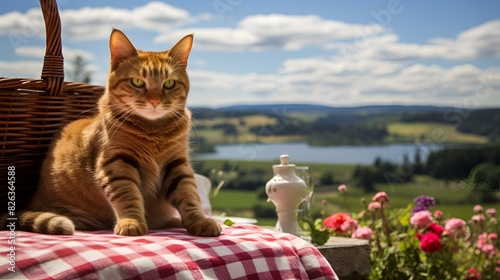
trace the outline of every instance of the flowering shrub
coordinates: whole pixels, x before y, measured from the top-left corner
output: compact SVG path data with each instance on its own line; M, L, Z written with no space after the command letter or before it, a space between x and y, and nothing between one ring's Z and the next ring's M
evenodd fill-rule
M337 213L316 221L316 231L328 231L330 235L357 238L369 240L371 247L371 266L369 279L500 279L499 227L495 209L484 209L478 204L472 209L475 213L468 222L458 218L443 219L444 213L440 210L430 211L437 205L434 197L420 196L414 199L414 203L403 209L389 209L389 196L384 192L379 192L373 196L372 200L361 213ZM338 188L342 195L346 195L347 187Z

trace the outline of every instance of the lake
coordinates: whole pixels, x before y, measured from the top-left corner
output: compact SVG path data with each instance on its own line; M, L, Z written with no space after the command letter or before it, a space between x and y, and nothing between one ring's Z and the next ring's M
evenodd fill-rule
M193 157L196 159L217 159L230 160L261 161L274 161L279 162L279 156L282 154L289 154L291 163L324 163L347 164L372 164L377 157L396 163L403 162L404 155L408 155L410 160L413 161L415 152L417 148L421 148L421 158L424 163L427 158L429 153L443 148L443 146L430 144L425 145L407 144L374 145L366 146L330 146L326 147L310 146L305 143L270 143L268 144L256 143L246 144L224 145L217 145L215 153L200 154Z

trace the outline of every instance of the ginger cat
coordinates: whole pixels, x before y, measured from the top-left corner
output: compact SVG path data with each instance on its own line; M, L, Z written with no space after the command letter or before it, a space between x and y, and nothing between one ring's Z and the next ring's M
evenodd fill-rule
M19 229L38 233L55 234L73 234L74 230L93 230L114 229L115 235L145 235L148 229L160 229L170 227L183 227L191 234L201 236L219 236L222 228L213 220L205 217L202 211L194 176L189 160L190 111L185 107L189 88L189 81L186 71L188 57L191 51L193 35L185 36L168 51L154 52L137 50L122 32L114 29L110 37L111 62L105 94L101 98L98 105L99 113L95 118L77 120L66 126L54 142L43 164L39 188L25 211L19 213Z

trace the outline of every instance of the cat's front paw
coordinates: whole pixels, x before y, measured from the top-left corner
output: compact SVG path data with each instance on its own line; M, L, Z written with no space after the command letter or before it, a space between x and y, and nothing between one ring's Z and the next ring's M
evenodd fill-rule
M184 221L182 222L183 226L190 234L198 236L213 237L219 236L220 235L222 230L219 224L212 219L206 218L205 217L192 221Z
M114 230L115 234L119 235L130 236L135 236L144 235L147 231L147 227L146 223L137 221L136 219L126 218L118 221L116 225Z

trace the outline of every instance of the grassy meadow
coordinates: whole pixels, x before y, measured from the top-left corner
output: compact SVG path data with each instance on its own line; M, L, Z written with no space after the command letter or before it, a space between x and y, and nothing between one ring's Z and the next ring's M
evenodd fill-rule
M439 209L443 211L445 217L456 217L468 220L474 214L472 209L475 204L466 201L471 193L460 187L459 182L448 182L423 175L415 175L412 182L396 184L376 184L376 191L386 191L390 199L390 208L403 208L411 204L414 198L420 195L433 196L436 200L436 205L433 209ZM212 207L215 214L224 213L228 216L254 217L253 209L257 204L273 207L272 203L266 201L267 197L264 193L265 185L257 186L255 191L244 191L232 189L221 189L217 196L212 197ZM344 183L349 187L346 196L347 204L350 212L359 212L365 208L362 199L369 203L374 193L365 193L357 187L351 176L354 169L353 165L295 163L299 165L308 165L312 167L315 177L319 179L323 172L331 172L339 183ZM316 182L313 200L312 213L318 215L323 207L322 201L327 200L326 211L328 215L341 211L346 212L344 198L337 190L338 184L332 185L321 185ZM248 161L237 161L240 170L247 168L262 168L271 170L271 166L276 162ZM219 160L203 160L203 165L210 166L215 170L221 170L225 161ZM258 218L259 225L272 225L276 224L276 218ZM496 208L500 214L500 204L483 204L484 208ZM266 180L271 178L271 173Z
M395 122L388 124L387 128L389 133L388 140L395 141L395 140L407 142L416 139L433 143L457 143L480 144L488 143L488 138L489 137L465 133L458 131L455 126L451 124L418 122L414 123Z

